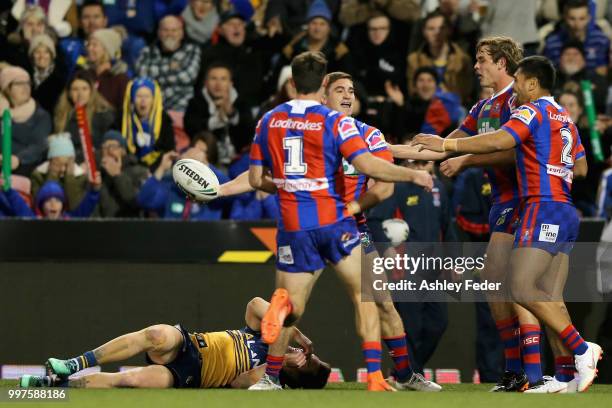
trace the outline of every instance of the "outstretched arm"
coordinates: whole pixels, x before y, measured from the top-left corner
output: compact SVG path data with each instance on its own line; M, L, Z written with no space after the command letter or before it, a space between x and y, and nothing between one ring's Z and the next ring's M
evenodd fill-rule
M277 190L276 186L270 178L266 177L263 166L259 165L255 165L251 164L249 168L248 180L250 185L253 189L261 190L267 192L271 194L276 194Z
M412 182L422 186L430 190L433 188L433 180L430 175L425 172L394 165L382 159L376 157L369 153L363 153L353 159L352 164L358 171L380 181L389 182Z
M350 215L353 215L367 210L375 206L392 195L394 190L394 184L392 183L370 180L374 184L370 187L369 185L366 192L359 197L358 200L354 200L346 204L347 209Z
M440 164L440 170L446 177L453 177L465 169L471 167L508 167L515 164L515 152L512 150L505 150L505 151L483 154L467 154L447 159Z
M438 152L483 153L491 153L511 149L516 146L516 142L513 136L505 130L499 130L487 133L467 138L451 139L444 139L440 137L432 135L417 135L410 144L422 150L426 149Z
M390 145L389 147L392 153L395 158L404 159L435 161L443 160L451 156L451 152L436 152L428 150L421 150L411 144L407 145ZM448 135L445 139L453 139L470 137L470 135L460 129L456 129ZM416 136L435 136L437 135L419 134Z

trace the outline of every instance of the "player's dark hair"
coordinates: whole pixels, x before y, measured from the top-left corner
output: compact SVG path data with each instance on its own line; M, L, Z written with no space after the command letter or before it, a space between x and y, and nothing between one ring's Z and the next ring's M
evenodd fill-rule
M481 39L478 43L476 48L477 52L486 47L483 51L490 55L493 62L496 63L503 58L505 59L507 72L510 76L516 71L519 62L523 57L523 46L511 38L506 36L494 36Z
M568 12L570 10L580 8L585 8L589 9L589 0L566 0L563 5L562 7L564 14Z
M351 81L353 81L353 79L351 75L347 73L339 71L338 71L327 74L325 78L327 79L326 87L326 91L327 93L331 89L331 85L337 81L343 79L347 79Z
M320 88L327 70L327 61L323 53L307 51L296 56L291 63L292 75L296 88L298 94L307 94L317 92Z
M325 387L328 381L331 372L331 368L328 363L320 362L314 371L310 370L296 369L287 369L285 368L281 369L279 379L282 384L294 389L321 389Z
M543 89L550 91L553 89L556 78L556 71L552 63L548 58L541 56L531 56L521 60L518 66L519 71L528 78L534 78L538 80L539 86Z
M85 0L82 4L78 9L79 18L81 15L83 10L88 7L99 7L101 10L104 16L106 16L106 10L105 10L103 2L100 0Z
M424 66L419 68L415 71L415 72L412 79L413 85L416 85L417 80L420 75L423 74L428 74L432 76L437 84L439 83L439 79L437 71L432 67L428 66Z

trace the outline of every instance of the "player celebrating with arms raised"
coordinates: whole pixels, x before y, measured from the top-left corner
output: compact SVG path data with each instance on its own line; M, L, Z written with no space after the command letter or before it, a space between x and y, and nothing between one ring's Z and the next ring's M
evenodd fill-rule
M585 176L587 169L586 160L577 129L566 111L556 103L550 95L555 79L555 70L550 61L543 57L536 56L522 59L515 74L516 81L514 87L519 101L525 103L514 112L510 120L499 130L470 138L444 139L437 136L419 135L412 141L417 148L440 152L485 153L497 152L516 148L516 171L521 202L520 222L515 234L514 247L510 261L511 268L510 289L514 300L530 311L556 333L567 349L574 354L577 377L577 391L586 391L595 378L597 361L601 358L602 350L598 344L585 342L574 327L563 301L551 298L550 294L541 290L537 284L555 261L564 266L578 234L579 220L570 195L573 176Z
M349 216L343 198L337 190L337 178L341 176L341 161L343 157L360 172L382 181L409 181L418 182L423 178L421 173L394 165L369 153L367 144L361 137L353 119L321 105L327 62L321 53L307 51L295 57L291 63L294 83L298 94L297 98L279 106L263 116L258 125L251 151L249 182L254 188L278 194L281 214L277 239L277 289L272 297L271 306L262 322L263 340L271 345L268 355L266 375L250 389L261 390L279 389L278 376L288 339L287 330L281 330L283 326L292 326L301 317L312 289L326 262L332 263L341 278L351 289L349 294L360 296L360 238L354 218ZM361 303L353 298L356 309L357 330L363 341L363 350L368 371L368 389L375 391L394 390L384 380L381 370L380 324L376 305L372 302ZM264 167L271 171L271 180L265 176Z

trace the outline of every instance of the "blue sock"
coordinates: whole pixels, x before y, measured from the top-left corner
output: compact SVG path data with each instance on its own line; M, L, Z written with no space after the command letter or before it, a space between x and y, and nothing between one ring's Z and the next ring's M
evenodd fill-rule
M540 341L541 333L540 326L528 324L520 326L521 346L521 351L524 371L528 378L530 385L532 385L543 379L543 376L541 366Z
M69 360L68 361L74 373L75 372L80 371L84 369L98 365L98 363L93 351L86 351L83 355L75 357Z

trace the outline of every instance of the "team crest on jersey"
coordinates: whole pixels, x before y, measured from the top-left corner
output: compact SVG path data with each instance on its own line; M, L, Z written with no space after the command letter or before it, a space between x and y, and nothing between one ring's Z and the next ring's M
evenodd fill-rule
M339 127L339 133L342 140L345 140L352 136L359 135L359 131L353 119L348 117L346 117L340 120Z
M344 175L348 177L358 177L360 174L355 168L352 164L350 164L344 157L342 160L342 167Z
M373 151L381 149L386 147L387 145L384 136L380 130L377 129L371 133L366 139L366 141L370 150Z
M524 123L524 124L529 125L533 119L536 115L536 111L532 108L528 106L525 105L518 108L518 109L514 111L511 118L515 118L518 119Z

